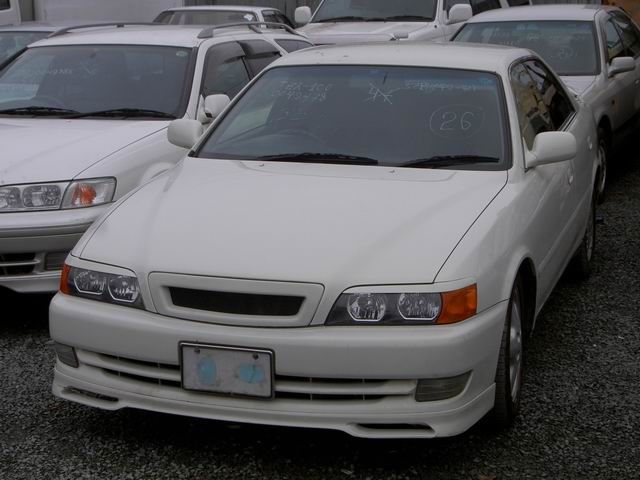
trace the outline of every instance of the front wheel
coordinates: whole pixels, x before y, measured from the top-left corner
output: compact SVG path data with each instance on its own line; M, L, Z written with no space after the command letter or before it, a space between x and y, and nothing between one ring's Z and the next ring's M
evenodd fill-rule
M496 389L494 407L490 414L490 420L493 427L504 428L510 426L517 415L519 409L523 376L523 360L524 356L523 341L523 326L525 322L524 313L525 315L522 283L518 278L513 287L509 302L505 325L503 332L495 378Z

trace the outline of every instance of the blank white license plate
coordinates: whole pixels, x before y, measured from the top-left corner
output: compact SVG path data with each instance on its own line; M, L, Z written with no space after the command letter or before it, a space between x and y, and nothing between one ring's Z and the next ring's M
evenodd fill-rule
M269 398L273 396L273 353L266 350L241 349L239 348L181 343L181 363L182 385L184 389L190 390L251 397Z

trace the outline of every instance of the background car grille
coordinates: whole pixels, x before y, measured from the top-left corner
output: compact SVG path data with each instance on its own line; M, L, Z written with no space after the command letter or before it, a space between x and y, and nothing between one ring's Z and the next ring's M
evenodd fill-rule
M381 400L391 397L413 397L417 384L416 380L320 378L289 376L275 374L274 399L305 401L374 401ZM80 363L101 370L104 374L146 384L161 386L166 388L181 389L181 377L179 365L158 363L135 360L123 357L100 354L81 350L77 352Z
M65 260L69 252L63 252L37 253L22 253L0 254L0 276L17 276L42 273L61 270Z
M23 275L32 273L34 269L40 262L36 257L36 253L18 253L14 254L0 254L0 276L4 276Z
M272 316L292 316L297 315L305 298L295 296L269 295L210 291L173 287L169 288L172 301L176 306L221 313L241 315Z

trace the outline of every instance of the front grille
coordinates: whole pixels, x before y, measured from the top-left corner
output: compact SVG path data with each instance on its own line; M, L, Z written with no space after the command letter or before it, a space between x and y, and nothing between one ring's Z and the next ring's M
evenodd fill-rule
M288 376L275 374L274 394L275 400L283 400L309 402L330 401L350 402L365 401L378 401L392 397L413 397L417 385L417 380L377 379L355 379ZM181 377L179 365L150 362L78 350L78 357L81 364L100 369L104 374L145 384L150 384L172 389L181 389Z
M10 276L32 274L36 266L41 262L36 257L36 253L18 253L14 254L0 254L0 276Z
M254 294L199 290L185 288L169 287L172 302L175 306L220 313L253 316L275 316L284 317L297 315L305 298L296 296L272 295Z

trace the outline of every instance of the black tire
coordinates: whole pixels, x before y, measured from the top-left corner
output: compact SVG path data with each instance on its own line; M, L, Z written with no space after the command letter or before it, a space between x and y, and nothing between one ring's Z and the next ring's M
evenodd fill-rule
M497 429L507 428L512 424L519 410L523 377L524 343L524 329L527 324L523 284L518 277L515 282L511 293L500 349L495 378L496 389L494 406L489 415L491 426ZM519 346L519 356L515 357L514 353ZM512 344L514 344L514 352L512 352Z
M588 278L591 272L596 244L596 202L597 192L594 192L591 204L591 208L588 222L583 239L570 264L570 271L573 277L580 280Z
M597 196L598 203L603 203L605 199L606 189L606 184L608 177L608 165L610 154L609 142L607 132L602 128L598 128L598 153L600 157L600 164L597 182Z

